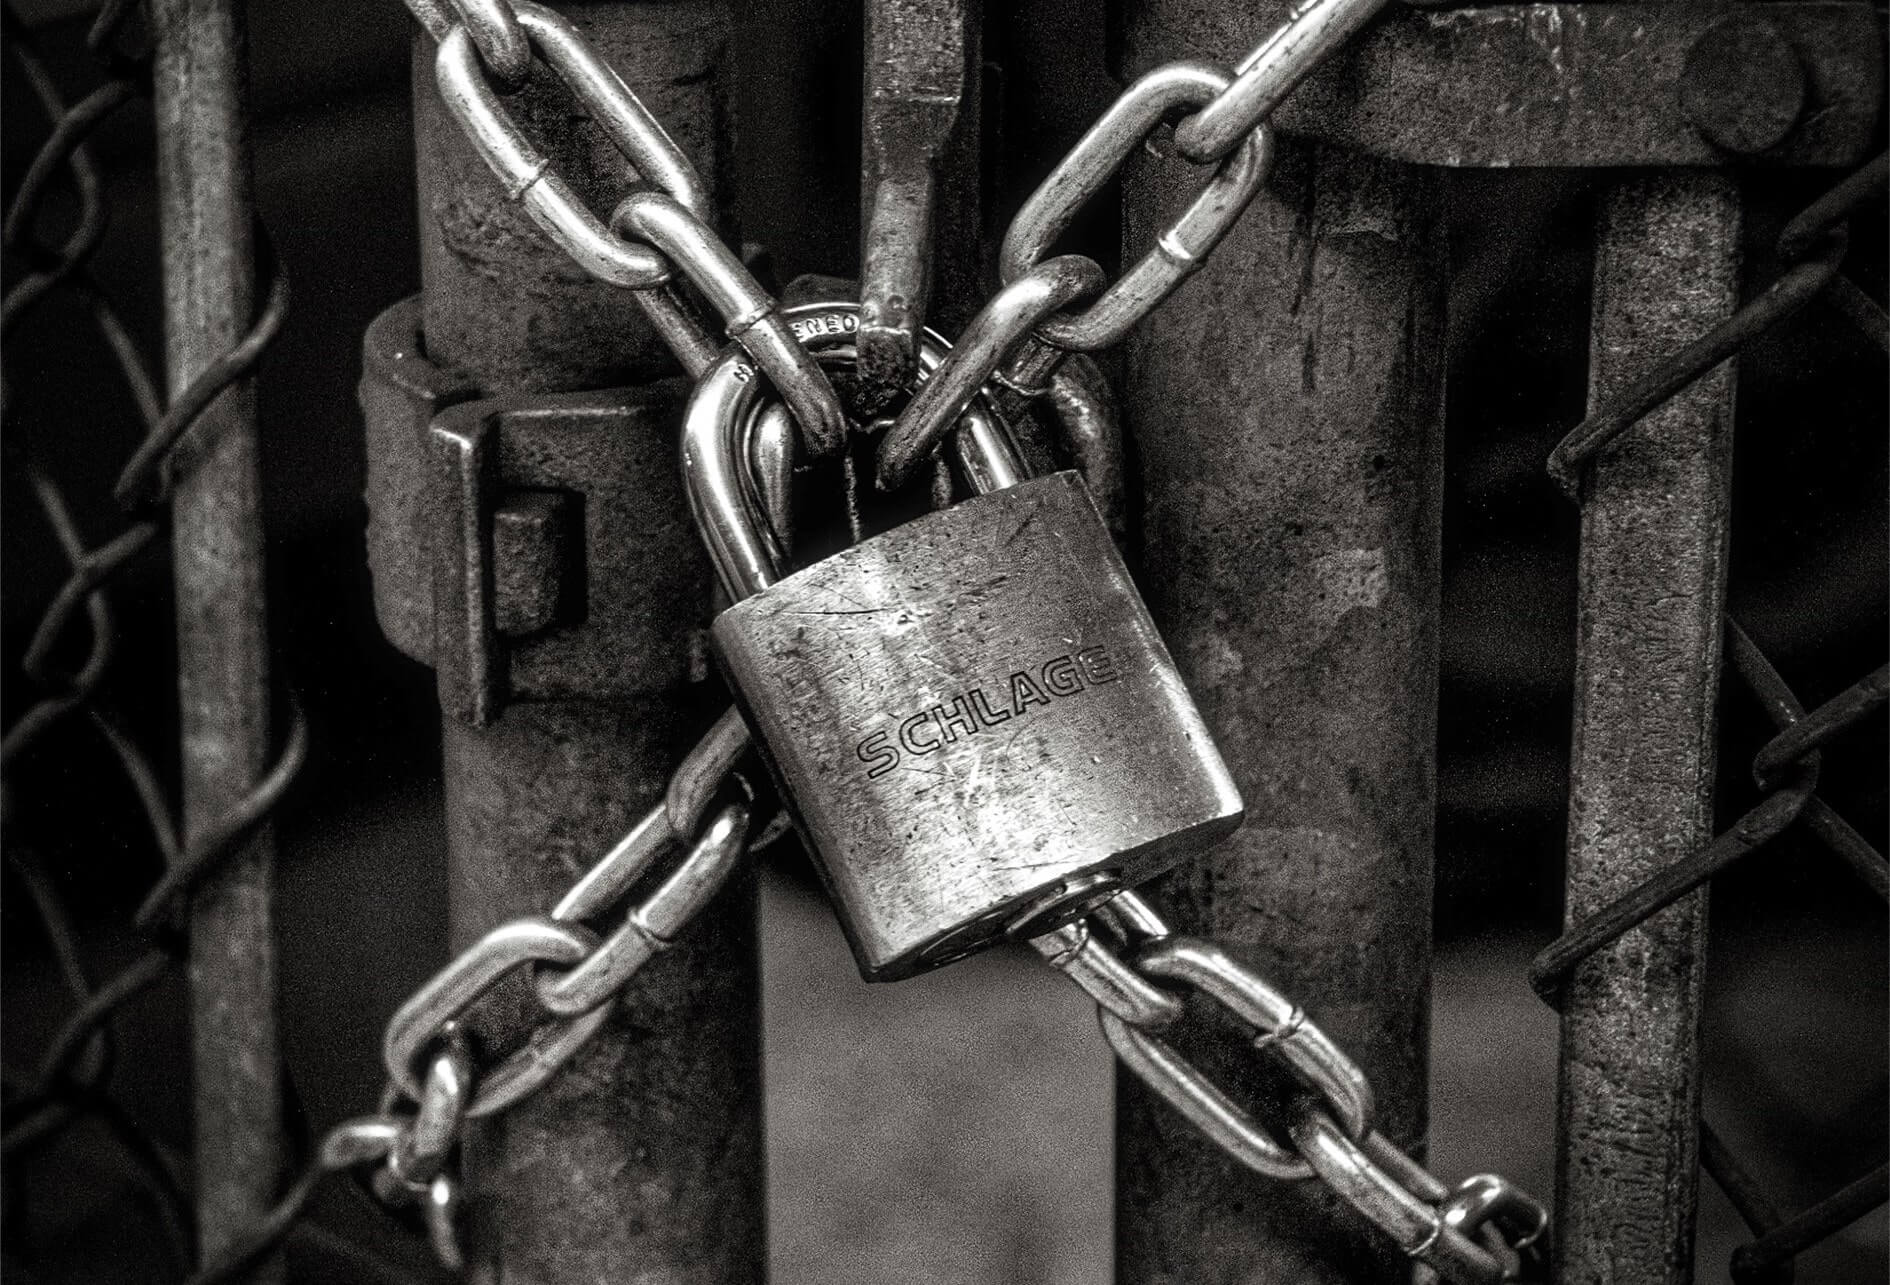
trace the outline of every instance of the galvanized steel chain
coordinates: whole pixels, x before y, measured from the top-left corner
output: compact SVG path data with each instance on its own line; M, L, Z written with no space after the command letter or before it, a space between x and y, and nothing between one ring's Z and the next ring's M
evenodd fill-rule
M732 768L748 745L747 730L732 710L719 719L672 775L664 798L545 915L515 919L490 930L420 987L389 1020L382 1045L388 1085L377 1117L393 1130L374 1180L375 1193L389 1204L419 1204L437 1255L451 1267L459 1260L450 1217L458 1202L458 1181L449 1164L466 1122L502 1112L537 1091L598 1032L622 991L653 956L668 948L725 883L747 849L752 800ZM465 1017L484 995L519 971L528 971L539 1014L521 1043L491 1064L481 1066L465 1030ZM660 858L679 849L685 853L659 882L607 931L591 928L650 876Z
M722 319L728 337L742 345L774 386L799 425L808 450L817 456L837 449L846 436L846 419L830 382L782 322L777 303L714 230L715 214L708 186L659 122L568 19L534 0L407 0L415 17L437 38L436 77L443 102L507 192L548 236L592 276L630 290L686 371L695 375L713 358L716 349L688 298L673 286L678 271L696 286ZM621 201L606 224L591 211L522 131L492 81L509 90L523 84L539 61L550 68L644 182Z
M1262 1176L1282 1180L1319 1179L1394 1240L1423 1270L1455 1283L1535 1279L1546 1266L1547 1211L1533 1198L1498 1175L1478 1175L1449 1188L1375 1130L1373 1090L1363 1072L1298 1006L1212 941L1175 934L1147 899L1126 891L1102 905L1094 915L1032 939L1033 947L1095 1000L1103 1033L1122 1063L1221 1149ZM1306 1089L1283 1104L1279 1122L1292 1145L1281 1142L1163 1036L1185 1021L1189 995L1205 997L1250 1032L1253 1050L1280 1063Z
M1252 200L1272 167L1275 146L1267 120L1286 95L1383 7L1389 0L1309 0L1231 72L1206 62L1182 59L1157 67L1131 84L1070 150L1015 215L1000 247L998 267L1004 286L969 324L954 351L887 431L879 453L879 481L887 489L901 485L932 455L978 389L995 381L1004 413L1049 392L1052 373L1070 353L1094 351L1117 343L1203 265ZM1154 147L1156 135L1172 120L1172 153L1193 164L1215 167L1194 201L1112 285L1096 263L1082 256L1044 257L1048 249L1140 146Z

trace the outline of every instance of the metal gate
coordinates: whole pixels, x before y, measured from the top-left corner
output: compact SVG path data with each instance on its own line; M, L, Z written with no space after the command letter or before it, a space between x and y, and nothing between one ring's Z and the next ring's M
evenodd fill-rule
M1737 882L1741 906L1804 895L1872 941L1881 931L1885 672L1832 674L1883 650L1883 20L1870 4L1786 0L1759 6L1568 4L1387 10L1278 106L1274 174L1209 264L1109 362L1131 442L1128 538L1145 594L1248 799L1246 828L1159 887L1167 906L1293 994L1370 1072L1385 1135L1424 1154L1433 920L1530 897L1515 873L1438 856L1464 832L1462 705L1546 681L1530 646L1560 628L1469 599L1479 505L1522 505L1549 534L1577 519L1566 835L1560 934L1536 955L1527 981L1560 1016L1554 1216L1557 1280L1690 1280L1702 1167L1752 1230L1729 1266L1736 1281L1788 1279L1794 1259L1886 1203L1880 1058L1853 1132L1868 1163L1810 1199L1769 1186L1740 1121L1702 1112L1713 882ZM319 729L341 720L272 672L268 617L292 617L263 501L298 484L256 403L257 370L288 320L290 266L322 306L345 244L276 250L298 207L252 160L251 124L265 117L306 130L403 126L387 87L408 62L400 20L338 11L340 54L295 54L322 22L291 8L239 4L170 0L76 17L59 4L8 9L6 280L6 844L11 905L4 1143L9 1271L101 1271L59 1208L92 1180L130 1185L155 1249L121 1271L205 1281L428 1271L412 1251L317 1191L341 1162L312 1143L278 1041L275 817L299 772L324 791ZM514 916L540 914L631 826L714 709L699 619L705 580L669 453L681 383L627 293L575 274L468 145L433 85L433 39L418 36L411 65L421 293L378 314L363 345L372 613L393 646L429 666L440 706L448 911L420 915L459 947ZM700 4L569 6L707 179L713 206L797 268L849 269L852 137L863 138L865 254L910 259L911 203L929 201L940 261L930 319L951 330L977 310L998 224L1122 83L1178 55L1227 62L1279 25L1286 8L1149 0L1087 8ZM766 1260L753 884L740 882L638 982L570 1073L468 1140L470 1266L476 1278L753 1280ZM1409 1269L1395 1246L1314 1187L1264 1182L1213 1150L1131 1077L1120 1081L1115 1142L1116 1272L1123 1280L1394 1279ZM1546 210L1593 219L1570 279L1538 311L1587 321L1586 343L1545 343L1544 394L1519 414L1559 438L1545 465L1570 508L1522 476L1474 387L1502 350L1461 280L1482 245L1509 244L1522 279ZM587 198L615 199L615 153L550 75L507 98L521 125ZM1131 261L1172 215L1175 158L1150 154L1131 165L1087 239ZM138 1056L152 1030L189 1030L189 1091ZM408 1217L450 1262L456 1188ZM388 965L391 996L433 971L433 943ZM1451 659L1493 618L1502 637L1467 678ZM1814 862L1843 870L1873 898L1855 914ZM1808 366L1828 386L1811 424L1793 422ZM126 248L114 214L163 249L162 267ZM1858 982L1881 1050L1882 972ZM776 152L737 141L729 120L747 111ZM152 1099L190 1103L187 1147ZM1467 503L1463 477L1511 477Z

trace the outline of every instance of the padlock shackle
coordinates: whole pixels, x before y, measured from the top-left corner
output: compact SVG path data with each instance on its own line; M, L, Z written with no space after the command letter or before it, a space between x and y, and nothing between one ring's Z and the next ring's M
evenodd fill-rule
M681 438L681 459L686 493L696 524L725 591L734 602L750 597L778 581L783 574L755 501L746 456L750 420L759 411L766 386L741 348L731 345L700 375L685 410ZM956 454L969 484L979 493L1002 490L1030 477L1003 422L981 397L968 407L954 436ZM852 303L821 303L792 309L783 314L798 341L826 365L855 361L859 306ZM919 366L922 379L941 363L950 345L928 329L920 337Z

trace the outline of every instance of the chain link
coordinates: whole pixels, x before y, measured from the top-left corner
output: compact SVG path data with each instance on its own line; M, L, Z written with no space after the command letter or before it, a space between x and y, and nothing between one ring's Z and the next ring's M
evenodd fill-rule
M713 198L697 170L659 122L566 17L529 0L409 0L412 11L439 39L435 75L444 104L508 194L557 245L596 279L630 289L680 363L695 374L715 355L690 302L670 286L677 270L699 288L724 318L728 337L741 344L773 383L798 425L807 450L817 456L837 451L848 433L845 414L827 376L800 348L780 318L778 304L715 232ZM605 226L512 118L490 76L516 88L530 72L534 55L544 61L650 189L628 193Z
M1375 1130L1373 1090L1361 1069L1294 1003L1216 943L1175 934L1145 897L1125 891L1084 920L1032 939L1033 947L1095 1000L1104 1036L1125 1066L1226 1153L1267 1178L1290 1181L1317 1178L1388 1235L1422 1267L1452 1282L1494 1282L1536 1277L1545 1265L1547 1213L1538 1202L1499 1176L1479 1175L1449 1189ZM1311 1092L1295 1095L1283 1122L1289 1148L1162 1036L1184 1021L1190 996L1209 999L1249 1032L1254 1051L1280 1064ZM1111 935L1129 954L1125 959L1098 934Z
M1212 103L1234 83L1225 71L1202 62L1176 61L1157 68L1134 82L1075 144L1015 215L999 251L999 273L1007 285L1027 273L1072 223L1083 206L1113 180L1125 162L1176 110ZM1188 209L1158 237L1154 246L1081 313L1051 317L1038 328L1043 340L1060 348L1090 351L1112 346L1202 266L1257 193L1270 170L1274 154L1272 131L1261 125L1243 134L1240 144L1216 170Z
M1332 56L1387 4L1389 0L1309 0L1292 8L1290 19L1254 49L1237 66L1234 84L1175 128L1175 148L1182 157L1196 163L1213 163L1230 154L1250 133L1265 123L1287 95L1323 62Z
M373 1187L387 1204L418 1204L437 1255L449 1267L459 1260L451 1226L460 1188L449 1162L467 1122L506 1111L538 1090L598 1032L617 999L651 957L668 948L724 885L748 849L751 800L734 767L750 743L745 724L732 709L723 715L673 773L662 800L567 892L549 915L517 918L492 929L428 980L394 1014L384 1031L383 1058L390 1083L377 1118L398 1124ZM529 970L540 1014L519 1045L490 1066L477 1066L465 1028L467 1014L508 976ZM688 851L652 892L629 908L615 928L601 935L584 925L609 911L641 884L663 856L687 844ZM770 826L755 842L759 847L780 831Z
M1064 157L1021 207L1001 244L999 267L1004 286L966 327L966 339L995 330L1007 343L963 343L954 349L931 381L951 391L915 397L885 436L878 455L881 486L893 486L910 475L951 428L951 408L963 392L995 381L1002 386L1044 387L1068 352L1113 346L1200 268L1256 195L1271 168L1274 149L1268 118L1285 96L1389 0L1309 0L1240 63L1237 74L1195 59L1161 64L1128 87ZM1038 260L1069 226L1081 206L1117 176L1139 144L1147 146L1165 121L1190 107L1195 110L1174 125L1174 151L1186 161L1218 166L1195 200L1147 253L1104 291L1073 293L1070 300L1100 294L1082 313L1044 312L1025 330L1016 325L1021 300L1039 288L1032 275L1055 260Z

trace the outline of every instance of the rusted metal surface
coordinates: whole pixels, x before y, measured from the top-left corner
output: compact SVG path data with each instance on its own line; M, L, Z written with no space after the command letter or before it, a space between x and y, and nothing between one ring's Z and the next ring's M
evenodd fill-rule
M214 831L244 802L268 765L270 709L254 384L243 379L211 402L176 453L172 541L176 596L185 847ZM230 0L166 0L152 7L158 175L164 254L167 375L175 397L249 331L254 302L253 208L245 106L246 51L241 7ZM282 1131L272 915L273 839L267 827L257 827L194 895L190 915L196 1195L201 1253L212 1258L230 1245L276 1196ZM280 1264L264 1262L249 1279L279 1279Z
M677 689L687 682L691 664L689 634L705 602L706 572L676 469L675 416L685 390L681 381L659 381L627 389L478 400L447 409L431 423L435 632L432 658L447 711L483 724L511 700L618 699Z
M1742 155L1761 153L1778 146L1790 136L1805 110L1808 87L1804 67L1791 43L1777 27L1749 13L1736 12L1723 17L1701 35L1687 51L1677 90L1683 114L1712 145Z
M1732 425L1733 370L1723 366L1651 412L1592 462L1583 506L1566 913L1571 925L1712 839L1712 791ZM1564 996L1559 1119L1557 1248L1560 1279L1571 1282L1690 1280L1699 1103L1697 1052L1705 937L1705 898L1694 893L1588 958L1570 976ZM1738 303L1739 208L1735 188L1721 175L1664 175L1627 180L1604 197L1595 275L1590 401L1601 403L1639 376L1650 355L1676 349L1728 316Z
M425 292L421 318L428 357L451 370L473 373L486 394L606 387L652 378L673 371L673 361L645 322L630 292L595 279L548 239L503 189L447 112L435 87L433 41L417 42L414 67L416 152L421 194L421 252ZM668 131L710 184L714 209L729 210L730 121L723 90L728 7L717 0L684 0L660 4L574 4L558 6ZM508 110L590 209L607 211L623 194L630 174L621 155L595 123L578 110L558 78L544 73L506 100Z
M478 394L470 380L427 359L420 331L420 297L396 302L376 317L363 338L362 375L358 391L365 429L367 545L377 619L388 640L415 661L432 662L434 626L431 549L434 538L429 499L433 478L427 442L430 422L438 411Z
M863 100L860 369L866 396L877 404L908 384L916 371L919 330L927 323L936 284L941 322L952 331L966 319L978 288L980 7L957 0L871 0L865 7L865 80Z
M696 1283L753 1282L763 1273L761 1110L752 879L738 875L730 889L637 978L600 1034L533 1098L471 1130L466 1151L471 1277L476 1281L580 1282L649 1279ZM462 946L511 916L544 911L661 796L665 774L703 723L677 694L655 693L641 701L513 705L489 729L447 719L444 734L452 942ZM526 986L507 991L523 1021L537 1012Z
M1156 888L1188 931L1216 938L1286 992L1358 1061L1378 1092L1380 1128L1402 1146L1423 1140L1429 972L1441 442L1441 251L1422 174L1326 149L1285 143L1273 179L1201 272L1129 337L1123 404L1144 468L1142 588L1249 806L1245 829ZM1309 1184L1273 1184L1241 1169L1126 1077L1119 1077L1117 1273L1124 1282L1393 1281L1407 1271L1402 1255ZM1286 15L1285 5L1223 6L1187 0L1145 0L1129 12L1126 77L1186 51L1247 49ZM1144 160L1124 184L1125 245L1143 247L1170 216L1177 161ZM1227 1084L1252 1087L1251 1071L1210 1063Z
M677 643L678 604L700 593L704 572L674 465L674 418L685 390L680 380L586 393L525 395L468 400L472 383L421 355L417 299L396 304L377 318L364 341L361 399L368 432L369 551L379 620L390 638L411 656L436 667L444 707L456 716L489 723L509 701L635 697L684 681L692 663L688 648Z
M441 670L452 943L459 948L506 919L544 911L639 818L710 711L690 684L693 638L709 617L709 576L680 495L673 440L677 384L521 401L506 398L643 381L674 369L628 292L592 280L538 232L463 139L433 90L431 41L421 42L415 79L424 286L418 347L437 376L403 360L405 391L378 391L391 416L377 438L405 453L374 467L377 606L392 638ZM602 1032L541 1093L473 1129L466 1150L469 1273L475 1281L752 1281L763 1273L761 1139L752 886L740 878L626 994ZM565 10L671 133L718 193L726 192L728 11L719 2L667 5L572 5ZM536 75L507 105L594 209L622 195L625 166L601 133L578 116L553 77ZM519 1021L535 1010L523 981L497 1001ZM541 557L560 522L572 557L555 566ZM506 627L549 621L529 634Z
M1390 12L1292 93L1273 118L1282 130L1409 162L1452 166L1717 166L1732 162L1840 166L1861 160L1875 138L1884 89L1880 23L1867 5L1838 2L1766 4L1766 20L1798 68L1803 90L1794 104L1793 81L1728 66L1723 10L1683 4L1540 4ZM1245 47L1249 5L1201 6L1181 48L1214 62ZM1728 150L1724 142L1763 143L1773 131L1779 139L1765 146ZM1146 64L1131 26L1130 62ZM1748 113L1766 124L1756 132L1737 123Z

